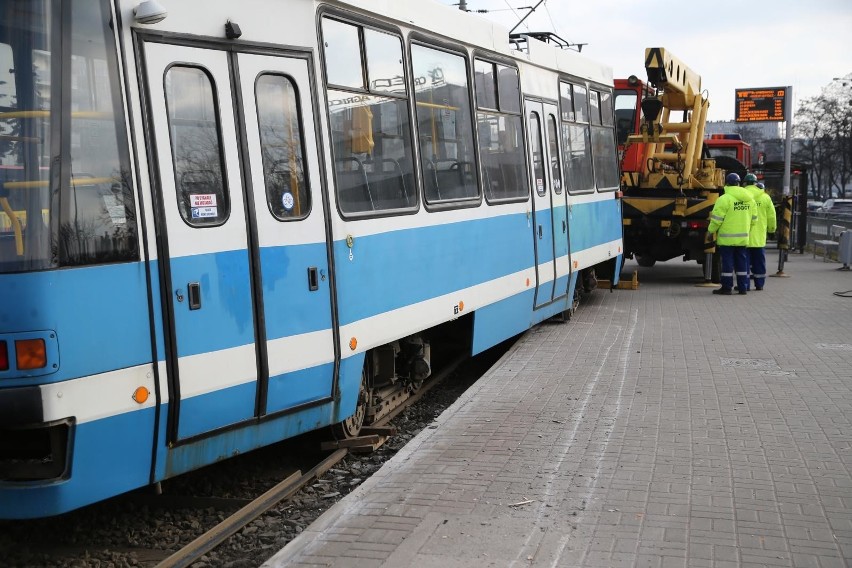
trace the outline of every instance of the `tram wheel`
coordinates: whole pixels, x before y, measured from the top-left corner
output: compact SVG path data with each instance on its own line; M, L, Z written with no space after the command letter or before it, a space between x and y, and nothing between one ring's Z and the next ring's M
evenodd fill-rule
M357 437L360 433L361 429L364 425L369 401L369 394L366 386L367 380L367 369L366 364L362 372L361 381L359 387L359 393L355 411L350 417L339 423L332 425L332 431L333 435L336 440L344 440Z

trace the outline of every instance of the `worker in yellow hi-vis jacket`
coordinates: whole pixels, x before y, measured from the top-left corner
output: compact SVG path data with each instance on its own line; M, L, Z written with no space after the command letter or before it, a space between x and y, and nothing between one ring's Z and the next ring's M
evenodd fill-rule
M756 204L757 220L750 233L747 249L750 273L754 279L754 290L763 290L766 279L766 268L765 249L767 237L767 233L775 232L777 225L775 209L771 198L764 190L763 184L758 182L754 174L749 173L744 177L743 182L746 189L750 191Z
M738 293L742 295L747 294L748 278L748 262L746 248L749 241L749 233L756 220L756 205L751 193L740 185L740 176L731 172L726 178L724 193L716 201L710 216L709 233L716 233L716 240L721 258L720 289L713 290L713 294L731 295L736 274Z

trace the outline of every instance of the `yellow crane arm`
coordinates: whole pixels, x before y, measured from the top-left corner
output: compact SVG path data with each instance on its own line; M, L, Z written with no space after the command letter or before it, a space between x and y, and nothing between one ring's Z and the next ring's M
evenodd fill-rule
M677 110L692 109L695 103L695 97L701 95L701 77L668 51L664 48L655 47L645 49L645 66L649 83L664 93L664 105L672 109Z

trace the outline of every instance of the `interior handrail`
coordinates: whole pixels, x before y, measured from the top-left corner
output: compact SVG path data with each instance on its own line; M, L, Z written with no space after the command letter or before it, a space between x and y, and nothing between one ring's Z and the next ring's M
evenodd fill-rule
M25 110L21 111L16 111L0 112L0 119L42 118L49 118L51 111L47 110ZM112 119L115 115L111 112L89 111L72 111L71 116L73 118Z
M27 189L48 187L48 180L33 180L29 181L8 181L3 183L3 187L7 189ZM71 183L72 186L80 186L100 184L111 183L115 183L121 181L117 178L109 177L92 177L90 178L72 178Z

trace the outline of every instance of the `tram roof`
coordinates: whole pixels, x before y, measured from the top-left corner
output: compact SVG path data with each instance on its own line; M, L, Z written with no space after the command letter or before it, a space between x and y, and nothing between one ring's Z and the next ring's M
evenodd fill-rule
M377 14L401 27L437 36L543 67L598 82L612 84L612 73L610 68L573 51L560 49L532 38L527 43L528 50L521 52L512 48L509 41L509 29L474 13L466 13L433 0L245 0L235 10L233 0L208 0L204 2L191 2L187 0L162 0L170 15L165 20L151 27L134 25L140 28L213 37L222 36L224 20L233 20L241 26L245 39L298 46L316 45L316 32L314 26L297 25L287 27L290 22L313 22L316 9L323 5L348 9L356 13ZM132 11L140 0L119 0L125 21L133 23ZM279 8L286 19L282 20L274 14Z

